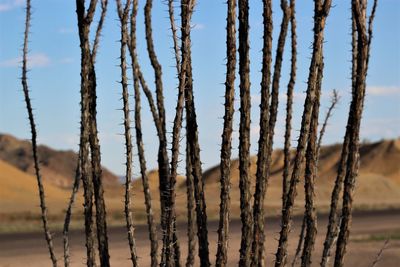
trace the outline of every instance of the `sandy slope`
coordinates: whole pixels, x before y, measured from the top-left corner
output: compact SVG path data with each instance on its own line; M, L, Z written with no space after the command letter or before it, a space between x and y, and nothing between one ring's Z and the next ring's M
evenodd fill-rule
M38 209L39 201L37 187L37 182L35 177L19 170L13 166L0 160L0 209L2 213L15 212L32 211ZM48 202L49 208L56 209L60 208L62 204L66 201L70 193L46 182L44 182L45 191Z
M361 166L356 185L355 207L361 209L400 207L400 140L396 139L361 145ZM14 166L1 160L0 169L0 215L12 215L21 212L39 214L36 179L31 175L18 169ZM329 205L331 193L341 150L340 144L322 147L319 174L316 181L316 197L319 211L326 211ZM265 203L269 214L276 214L280 211L281 201L281 191L283 160L283 150L276 150L273 155L271 175ZM209 219L217 219L219 210L219 167L216 166L204 172L205 190L207 205L207 214ZM69 188L48 181L49 178L44 180L46 194L49 205L50 214L60 216L65 208L70 193ZM122 185L112 186L108 184L105 189L106 195L106 203L111 219L123 221L123 201L124 191ZM133 212L139 222L145 222L145 217L144 199L141 178L133 181ZM239 191L239 178L238 161L233 159L232 166L231 191L232 217L238 217L240 204ZM186 186L185 177L178 177L176 190L178 219L184 219L186 215ZM154 210L157 217L159 213L158 171L150 171L148 175L150 183ZM302 179L298 185L298 193L295 211L301 214L303 207L304 191L303 187L304 183ZM256 158L252 156L251 173L252 186L254 191L254 185L256 166ZM82 214L82 197L77 200L76 213ZM42 176L47 177L48 172ZM79 196L83 195L81 189Z

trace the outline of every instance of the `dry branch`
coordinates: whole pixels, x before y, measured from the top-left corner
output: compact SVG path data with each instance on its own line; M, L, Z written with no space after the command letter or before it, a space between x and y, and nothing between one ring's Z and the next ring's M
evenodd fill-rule
M264 201L269 180L272 151L273 149L273 139L275 126L277 117L279 96L279 87L284 50L288 26L291 15L291 9L286 0L281 0L281 7L283 16L279 34L273 74L271 93L271 102L268 106L269 96L268 88L270 80L270 68L272 32L272 20L266 20L264 25L267 39L264 44L267 51L265 51L268 62L263 71L263 79L267 80L262 82L261 114L260 119L260 133L257 163L256 186L254 197L254 207L253 211L254 221L254 227L252 251L253 255L253 266L263 265L264 259L264 243L265 239L264 234ZM271 5L270 2L265 5ZM273 17L270 13L268 16Z
M155 52L153 39L152 36L152 22L151 18L152 6L152 0L147 0L144 8L145 26L145 30L147 49L151 64L154 70L156 90L156 101L158 120L155 120L156 126L159 130L158 132L159 144L158 156L159 174L160 203L161 211L161 225L163 232L167 232L165 222L166 219L165 210L166 212L165 203L170 198L168 185L170 184L169 177L170 174L167 147L166 128L164 102L162 76L162 68L158 61L157 56ZM150 99L147 93L145 95Z
M370 46L372 38L372 25L376 10L377 1L375 0L367 29L366 1L352 0L352 15L356 23L357 37L357 53L356 76L353 90L352 100L349 112L348 122L346 131L349 131L349 152L346 164L346 173L344 181L342 220L340 226L340 230L337 242L334 267L339 267L343 266L346 249L349 238L352 216L352 208L356 179L358 175L359 165L359 137L360 127L364 103L366 86L366 80L369 60Z
M91 2L87 15L85 15L85 0L77 0L76 3L79 35L80 39L81 55L81 125L80 148L81 156L80 160L82 181L84 190L84 204L85 226L86 243L87 253L87 266L95 266L94 232L93 225L93 185L90 170L90 165L89 154L90 150L89 145L89 128L90 112L89 114L90 95L89 91L90 89L89 78L88 78L91 66L91 61L89 37L90 23L92 22L94 10L94 1Z
M315 165L316 169L314 173L314 177L313 179L315 182L315 180L318 176L318 165L321 146L324 134L329 120L332 115L333 110L337 104L339 100L339 96L337 91L333 90L331 101L331 103L325 116L325 118L319 134L318 141L316 149ZM304 243L304 237L306 225L306 220L307 218L306 213L303 217L299 239L295 255L292 262L292 266L296 266L295 265L300 254Z
M240 95L240 116L239 139L239 166L240 178L239 182L240 192L240 204L242 228L241 231L241 241L239 266L249 267L251 263L252 228L253 221L252 219L251 204L250 175L249 171L250 163L250 107L251 103L250 94L250 84L249 35L249 0L239 0L239 50L239 55Z
M172 154L171 158L170 173L168 184L166 189L169 195L165 204L166 217L165 224L166 230L163 237L163 247L161 264L164 266L176 266L175 255L177 251L174 251L174 240L176 241L177 236L175 235L176 231L175 197L175 186L177 174L177 168L179 153L179 148L180 134L181 130L185 96L186 78L187 73L186 70L189 65L190 55L190 42L189 37L191 16L193 9L194 2L190 1L188 3L188 12L186 12L186 16L182 18L182 43L181 47L182 53L182 58L180 71L179 75L178 96L176 110L176 114L174 120L172 136L172 146L171 150Z
M307 147L306 155L305 178L305 182L304 186L305 190L305 215L304 213L306 230L301 265L305 267L311 265L311 259L317 232L317 215L315 209L315 183L317 172L318 156L319 158L317 143L317 136L319 113L320 101L321 87L323 72L323 62L322 60L318 72L316 89L316 98L314 104Z
M38 156L37 147L37 136L36 127L33 114L33 109L31 104L31 100L29 94L29 88L27 80L27 60L28 49L29 35L31 19L31 4L30 0L26 0L26 13L25 22L24 41L23 45L22 68L22 74L21 81L23 89L24 97L28 114L29 121L31 130L32 152L34 161L34 166L38 187L40 204L41 212L41 217L46 241L53 267L57 267L57 260L55 256L54 251L52 236L49 229L48 224L47 208L45 198L44 188L43 186L41 173Z
M192 65L191 58L191 43L190 30L186 33L182 32L182 36L186 35L188 60L186 70L185 101L187 125L187 137L190 148L190 162L192 166L192 170L191 174L193 177L196 212L197 231L198 241L198 246L199 250L198 253L200 260L200 266L210 266L209 255L209 250L207 222L206 205L204 191L204 186L202 174L198 133L198 129L193 91ZM181 1L182 28L186 27L186 25L190 25L190 15L187 14L193 12L194 4L190 0Z
M301 167L305 154L308 141L311 120L313 108L318 88L317 89L318 70L322 71L321 66L323 58L322 56L323 36L325 23L331 6L331 0L325 0L324 2L320 1L316 1L315 5L314 24L314 35L312 59L310 65L306 101L305 99L304 110L301 125L300 136L298 142L290 184L284 209L283 210L280 235L275 264L276 267L286 265L287 251L288 237L291 226L291 219L294 202L297 192L297 186L300 177Z
M77 166L75 172L75 177L70 198L68 204L67 210L66 210L64 223L63 230L63 238L64 260L64 267L68 267L70 262L69 257L70 259L69 240L69 227L72 214L72 209L75 202L76 195L79 189L80 182L81 176L81 168L80 161L81 157L81 153L79 150L78 155L78 159Z
M382 255L384 251L388 246L390 239L386 239L386 240L376 256L371 266L372 267L376 267L378 263L381 259Z
M131 2L130 0L126 1L125 5L124 7L120 0L116 0L119 19L121 24L120 26L121 30L120 64L121 72L122 98L123 102L124 123L124 131L126 154L125 192L125 202L124 208L128 238L130 253L130 258L132 262L132 266L138 266L135 240L134 235L134 231L133 218L131 210L131 194L132 172L133 149L131 133L130 118L129 99L126 56L126 48L128 41L128 27L127 27ZM137 87L137 82L135 82L135 87Z
M282 207L286 206L285 205L286 197L288 189L288 184L290 165L290 159L291 137L291 124L293 108L293 92L296 78L297 48L296 24L295 9L295 1L293 0L290 2L291 12L290 22L291 28L291 69L290 78L287 89L286 119L285 120L285 130L284 153L284 165L283 170L282 193Z
M195 231L196 224L195 215L195 205L194 184L192 172L191 155L190 157L191 151L189 142L186 138L186 176L187 198L187 224L188 249L188 253L186 261L186 267L194 266L195 260L195 246L196 248ZM188 131L187 124L186 126L186 131Z
M151 265L152 267L156 267L158 264L158 249L157 230L152 207L152 203L148 178L147 173L145 154L142 135L141 118L141 101L139 83L140 85L139 70L137 62L136 47L136 23L138 4L138 0L133 0L133 4L130 21L131 27L130 40L128 45L131 57L133 76L134 84L135 106L135 122L136 142L138 149L139 162L145 200L147 218L147 222L149 230Z
M216 267L225 267L227 264L228 256L228 252L230 209L230 192L231 182L230 184L231 166L232 134L233 130L234 101L235 91L234 84L235 80L236 62L236 0L227 0L227 35L226 39L227 53L227 68L225 86L225 106L224 123L222 136L220 171L221 176L220 179L221 188L220 197L220 214L218 232L218 243L216 259Z

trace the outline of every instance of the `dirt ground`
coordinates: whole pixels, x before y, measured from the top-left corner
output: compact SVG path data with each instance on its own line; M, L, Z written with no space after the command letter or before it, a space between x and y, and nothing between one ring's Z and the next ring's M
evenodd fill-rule
M355 213L353 219L353 225L351 233L351 241L347 250L345 266L370 266L383 246L387 237L391 236L388 246L383 252L381 260L376 266L389 267L399 266L400 258L400 210L392 210L390 211L372 211ZM42 233L15 233L0 235L0 267L14 267L25 266L35 267L50 266L45 243ZM125 229L120 227L110 228L109 240L110 244L111 265L116 267L131 266ZM279 227L279 217L271 217L266 220L266 253L267 267L273 262L276 250ZM85 266L85 259L84 232L74 230L71 234L71 266ZM150 261L149 254L149 244L146 226L138 226L135 233L140 266L149 266ZM234 219L231 224L229 266L237 266L240 242L240 221ZM313 266L318 266L327 223L326 215L321 215L318 222L318 236L316 242L315 252L313 256ZM210 252L210 257L212 264L215 262L217 229L217 222L209 222ZM295 250L301 218L295 217L289 247L289 260L290 264ZM183 263L187 253L185 231L185 225L181 224L179 230ZM62 266L62 242L60 233L55 233L56 253ZM196 259L196 265L200 261Z

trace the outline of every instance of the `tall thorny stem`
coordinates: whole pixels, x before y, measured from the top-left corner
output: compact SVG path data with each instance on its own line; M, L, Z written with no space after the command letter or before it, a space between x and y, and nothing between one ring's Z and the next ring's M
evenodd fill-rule
M269 94L268 89L270 77L271 43L266 43L272 41L272 20L265 17L264 26L265 33L264 49L269 49L263 53L268 53L265 57L269 60L263 67L263 80L261 84L262 88L261 94L262 94L260 107L261 111L260 122L260 129L259 144L257 158L256 187L254 195L254 207L253 211L254 221L253 246L252 248L253 258L253 265L256 266L264 265L264 216L264 201L269 180L273 146L273 140L278 110L280 80L283 56L288 27L291 16L291 8L294 7L294 1L290 7L286 0L281 0L281 7L283 14L278 40L273 73L271 91L271 99L269 104ZM273 16L270 14L264 14L264 16Z
M290 155L291 141L291 131L292 127L291 125L293 109L293 93L296 79L297 65L297 39L296 32L295 1L290 1L291 13L290 21L291 31L291 69L289 82L287 88L287 94L286 115L285 124L284 159L283 173L282 190L282 206L284 208L288 189L288 184L290 165L291 153Z
M125 202L124 208L130 253L130 258L132 262L132 266L138 266L135 240L134 235L134 231L133 218L131 210L131 194L132 172L133 149L131 133L130 119L129 98L128 85L127 70L126 49L128 41L128 23L131 0L127 0L124 7L120 0L116 0L117 4L118 16L120 21L121 35L120 62L121 74L122 98L123 103L124 125L124 131L126 155L125 191Z
M331 103L326 113L323 124L320 130L316 149L315 164L315 168L316 168L313 175L315 177L311 178L315 181L318 176L318 165L321 147L322 142L326 129L329 120L332 115L332 113L340 98L339 97L338 93L335 89L332 91L331 102ZM295 265L303 247L305 234L305 233L307 218L306 214L303 218L298 243L296 250L295 255L292 261L292 266L296 266ZM306 210L305 213L307 212Z
M142 135L141 116L141 108L140 83L138 63L136 49L136 23L138 4L138 0L132 0L132 8L130 20L130 36L129 45L128 45L131 57L134 86L135 108L135 124L136 142L138 150L138 154L140 167L140 171L142 180L145 202L147 218L147 223L149 232L150 246L151 266L154 267L158 265L158 250L157 229L154 217L152 205L152 201L147 173L145 154Z
M220 198L220 212L218 232L218 243L216 259L216 267L222 267L227 266L228 258L229 227L230 217L230 191L231 185L230 181L231 171L231 162L232 140L233 124L234 106L235 88L234 88L236 65L236 20L236 0L227 0L227 24L226 28L227 64L226 63L227 68L225 86L225 106L224 123L222 136L220 171L221 175L220 180L221 187Z
M312 57L310 65L306 99L304 105L304 110L301 125L300 136L298 142L290 184L284 209L283 210L280 235L275 264L276 267L286 265L288 236L291 227L291 219L295 198L297 194L297 185L300 177L301 167L305 154L309 136L311 119L312 118L313 108L317 93L317 86L318 72L322 71L323 55L322 57L323 36L325 24L331 5L331 0L326 0L324 1L315 1L314 30L314 37Z
M177 174L177 168L179 153L180 131L181 133L185 94L185 90L187 79L187 68L189 67L190 55L190 25L191 17L194 6L194 2L190 0L187 3L187 11L182 18L181 41L182 39L181 52L182 58L180 72L178 76L179 80L178 91L178 96L176 109L176 113L173 126L172 139L173 137L171 151L172 153L171 158L169 182L168 186L169 196L165 206L167 212L166 215L166 219L165 223L166 231L163 237L163 248L161 265L166 266L175 266L175 253L173 248L174 244L174 233L176 233L176 227L175 222L176 218L175 209L175 186Z
M35 122L33 114L33 110L29 94L28 77L27 79L28 50L29 34L31 23L31 0L26 0L25 26L23 47L22 66L22 73L21 82L23 89L24 97L28 114L29 122L31 131L32 151L33 156L35 173L37 181L38 186L40 206L41 212L41 217L46 241L53 267L57 267L57 259L54 252L53 241L52 236L49 229L48 222L48 212L46 204L45 196L41 173L39 162L37 147L37 135Z
M348 122L346 130L349 132L349 151L346 164L346 172L344 180L343 197L343 204L341 218L340 229L336 246L336 250L334 267L342 267L344 264L344 257L349 238L352 216L352 205L356 179L358 175L359 165L359 139L360 127L364 103L366 87L366 81L370 52L370 46L372 38L372 27L377 5L377 0L374 1L369 21L367 22L367 0L352 0L352 14L355 21L357 33L357 53L356 76L352 91L352 100L349 112Z
M249 42L249 0L239 0L239 16L239 46L238 50L239 54L240 98L240 115L239 138L239 167L240 177L239 181L240 195L240 215L242 224L241 233L240 255L239 266L250 267L251 259L252 228L253 222L251 207L250 174L249 170L250 164L250 108L251 104L250 93L250 64L249 53L250 49Z

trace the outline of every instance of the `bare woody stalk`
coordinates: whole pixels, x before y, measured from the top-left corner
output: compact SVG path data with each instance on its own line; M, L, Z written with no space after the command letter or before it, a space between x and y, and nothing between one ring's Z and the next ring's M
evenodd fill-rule
M388 246L389 242L390 239L386 239L386 240L376 256L371 266L372 267L376 267L379 261L381 260L382 256L382 255L384 251Z
M195 233L196 222L195 217L195 207L194 184L192 172L191 156L190 158L191 151L189 142L186 138L186 176L187 198L187 230L188 244L187 242L188 250L188 254L186 260L186 267L194 266L195 260L195 250L196 246ZM188 131L187 127L185 131Z
M347 125L342 149L341 156L334 188L332 192L329 219L326 236L324 243L324 248L321 261L321 267L326 266L331 255L331 250L334 242L337 238L339 233L339 221L338 223L339 213L338 206L340 192L342 191L343 181L346 174L346 164L349 152L350 127ZM352 88L353 94L356 87L357 75L358 54L357 43L358 38L356 21L353 12L352 21ZM368 45L369 47L372 39L372 26L376 11L377 1L375 1L369 22L368 34L371 36L368 40ZM367 58L367 67L369 60L369 55ZM348 120L348 125L350 124Z
M240 193L240 204L242 228L241 231L241 241L239 266L249 267L251 263L252 226L253 222L252 218L251 205L250 176L249 170L250 164L250 107L251 103L250 94L250 84L249 35L249 0L239 0L239 49L238 47L239 55L240 97L240 115L239 138L239 167L240 177L239 181Z
M81 176L81 164L80 166L81 153L80 151L81 145L79 145L78 159L77 166L75 174L75 178L72 190L70 199L68 205L65 216L63 231L64 258L64 266L67 267L69 266L69 256L70 258L69 249L69 227L72 214L72 209L75 201L76 195L79 189L80 182ZM93 45L92 54L91 52L92 57L92 61L95 62L96 57L100 39L101 33L105 18L105 15L107 10L108 0L101 0L101 7L102 9L99 22L97 26L96 33ZM82 128L81 133L82 135Z
M231 166L232 134L233 130L234 100L235 93L234 82L235 82L236 60L236 0L227 0L227 24L226 29L227 35L226 39L227 55L227 68L225 86L225 106L224 123L222 136L220 171L220 182L221 186L220 199L220 214L218 232L218 244L216 258L216 267L223 267L227 266L228 258L229 227L230 217L230 194L231 182L230 184Z
M161 265L169 267L171 266L175 266L174 249L174 235L176 228L175 222L176 218L175 209L175 186L177 174L177 169L179 154L179 148L180 134L182 126L182 121L185 96L186 77L187 73L186 70L189 64L190 57L189 53L190 49L189 47L190 43L189 36L190 38L190 24L194 3L192 0L187 3L188 12L186 12L186 16L182 21L182 34L181 41L182 39L181 52L182 58L180 71L179 75L178 96L176 110L176 114L174 120L172 136L172 146L171 150L172 152L170 170L169 184L167 184L167 190L169 190L169 196L165 204L166 218L166 231L163 237L163 252Z
M145 33L148 53L151 64L154 70L156 90L156 104L158 113L155 117L155 107L151 107L154 103L150 91L146 89L144 78L139 69L140 82L148 100L151 108L156 126L158 130L159 146L158 155L159 177L160 204L161 210L161 224L162 232L166 234L166 227L165 223L166 217L165 210L165 204L170 196L169 186L170 182L169 180L170 176L169 163L167 148L166 127L164 102L162 76L162 68L155 53L154 44L152 36L152 21L151 16L153 0L147 0L144 8L145 26ZM174 230L174 243L175 255L180 255L180 249L178 239ZM165 255L163 252L161 256Z
M291 14L291 9L286 0L281 0L281 8L283 12L283 16L279 34L272 82L271 97L271 104L268 105L269 97L268 92L268 88L262 88L260 127L259 145L257 163L256 184L256 188L254 196L254 206L253 213L254 219L253 248L253 266L263 265L264 259L264 243L265 239L264 234L264 201L269 179L272 152L273 148L273 139L278 109L279 93L279 86L283 56L287 32ZM270 77L270 61L264 73L263 78L267 75L267 86L269 86ZM263 27L271 28L264 34L269 34L272 40L272 21ZM267 49L271 49L271 44L267 44Z
M121 72L122 98L123 102L124 123L124 132L126 152L126 163L125 186L125 202L124 208L130 253L130 257L132 262L132 266L138 266L134 231L133 218L131 210L131 192L132 172L133 148L131 136L130 116L128 84L127 72L126 53L126 48L128 41L128 27L127 27L131 2L130 0L126 0L125 6L123 6L120 0L117 0L117 7L121 30L120 64Z
M195 228L196 224L195 217L195 205L194 180L192 172L193 170L193 166L191 156L191 150L187 135L188 131L188 120L189 116L186 115L186 174L187 198L187 222L188 252L186 260L186 266L193 266L195 258L195 248L196 244L195 237ZM174 46L173 45L174 52L174 56L176 61L176 65L177 75L180 76L181 61L178 40L177 32L177 28L175 22L173 0L168 0L168 10L171 29ZM175 257L175 261L176 265L180 266L180 250L177 237L176 230L174 233ZM185 90L185 96L189 87L193 88L192 83L192 76L191 71L188 71L187 84ZM188 108L186 108L186 114L188 113ZM184 12L183 8L181 12ZM182 13L183 17L185 15Z
M81 176L81 167L80 163L81 153L79 150L78 155L78 159L77 166L75 172L75 177L73 185L72 190L67 209L65 215L65 217L63 229L63 238L64 260L64 267L68 267L70 262L69 238L69 227L72 214L72 209L75 202L76 195L79 189L80 182Z
M188 112L189 110L186 106L186 177L187 199L187 237L188 239L187 244L188 248L188 252L186 260L186 267L193 266L195 262L195 253L196 243L195 236L196 234L195 229L196 225L195 212L195 199L193 170L193 166L192 162L191 155L192 154L190 144L188 140L189 124L188 119L189 117ZM181 65L180 51L179 48L177 32L177 28L175 22L173 0L168 0L168 9L173 41L174 56L176 61L176 66L177 74L179 77ZM187 88L193 87L192 82L192 71L190 70L187 78L188 82L187 82L185 90L185 95L189 89ZM180 255L176 253L175 254L176 263L179 264ZM179 249L175 251L179 253Z
M297 192L297 183L298 185L301 169L301 165L305 155L309 134L313 107L316 98L318 69L321 67L322 61L322 56L323 36L326 19L329 13L331 5L331 0L325 0L324 2L320 1L315 1L314 30L313 52L310 65L306 99L305 102L301 126L300 135L298 142L290 184L284 209L283 210L280 235L278 247L276 254L275 267L286 265L287 251L288 237L291 226L291 219L294 202Z
M306 155L305 178L305 182L304 186L305 190L305 211L304 218L306 230L305 234L304 245L302 256L301 266L305 267L311 265L311 258L314 248L317 231L317 216L315 208L315 181L317 173L318 152L317 143L317 136L320 102L321 86L323 75L323 59L321 59L321 63L318 71L318 75L316 87L316 97L313 108L308 141Z
M331 250L335 240L336 240L338 235L339 217L339 196L343 186L343 182L345 174L345 167L349 151L349 132L346 128L346 132L343 143L342 148L340 160L338 166L337 175L331 197L329 218L328 221L327 231L324 243L324 247L321 262L321 267L325 267L329 261L331 254ZM355 64L353 60L353 69Z
M366 11L367 1L362 1L352 0L352 13L356 22L357 36L357 67L356 78L353 90L352 102L350 108L347 128L350 132L349 137L349 152L346 167L346 173L344 181L342 217L339 234L336 247L336 251L334 267L342 267L344 264L344 257L349 238L352 216L352 207L355 184L359 168L359 135L365 95L367 71L368 69L370 47L372 35L372 26L375 15L377 4L377 0L375 0L373 6L368 24Z
M284 163L283 170L282 193L282 207L286 206L285 205L286 197L288 189L288 184L290 165L291 131L291 125L293 109L293 94L295 83L296 78L297 50L296 22L295 11L295 1L293 0L290 2L291 14L290 20L291 32L291 68L290 77L287 89L287 97L286 112L285 127L284 150Z
M190 153L194 186L196 213L198 244L198 253L200 260L200 266L210 266L207 222L206 205L204 193L204 185L202 175L199 140L198 139L198 129L193 91L192 65L191 60L191 46L190 31L187 32L188 60L186 70L185 102L187 125L187 137L190 148ZM190 14L189 17L186 13L193 12L194 5L194 1L185 0L181 2L182 28L186 27L186 25L190 25ZM187 33L182 32L182 36Z
M87 11L85 9L85 0L76 0L76 9L81 51L81 119L80 154L81 175L84 191L84 204L85 226L86 243L87 253L87 259L86 264L90 267L96 265L95 260L94 238L93 219L93 184L89 166L90 162L89 157L89 139L90 131L89 127L90 113L90 88L89 73L92 65L89 38L90 25L93 19L96 3L96 1L91 1Z
M193 98L193 81L192 74L191 57L189 54L189 61L187 71L187 79L185 91L185 99L186 121L186 172L187 198L188 227L187 233L188 235L188 253L186 262L186 266L193 266L194 262L195 252L195 229L197 220L195 216L196 216L196 203L199 202L196 193L195 175L197 170L193 161L192 156L194 150L193 145L190 143L195 141L193 139L193 134L189 133L192 131L193 123L191 120L192 115L190 113L194 107ZM182 15L185 16L186 8L182 8ZM190 54L190 48L189 51Z
M149 230L149 236L151 247L150 251L151 261L151 266L156 267L158 264L158 249L157 230L152 207L152 203L148 178L147 173L146 163L141 126L141 100L139 84L140 84L138 70L136 47L136 22L138 6L138 0L132 0L132 6L133 4L130 20L131 30L129 44L131 54L134 85L135 107L135 124L136 142L138 149L139 162L145 200L147 218L147 222Z
M179 76L180 68L180 54L178 40L177 32L177 28L175 23L174 8L173 6L174 0L168 0L168 10L170 23L173 41L174 57L175 57L177 73Z
M31 131L32 151L34 162L35 173L37 180L38 187L41 212L41 217L46 241L53 267L57 267L57 260L55 256L54 251L52 236L49 229L48 224L47 208L45 199L45 195L39 163L37 148L37 136L36 127L33 114L33 110L29 94L29 88L27 80L27 66L28 60L27 56L28 52L29 32L31 23L31 4L30 0L26 0L26 14L25 21L24 42L23 46L22 67L22 74L21 81L30 125Z
M264 210L263 205L264 193L266 190L266 159L269 128L268 128L270 116L269 111L270 106L269 106L271 74L272 54L272 33L273 29L272 8L272 1L266 0L263 3L263 24L264 28L263 43L263 53L261 91L260 120L260 134L258 144L258 146L256 180L256 187L254 195L254 208L253 206L254 225L252 249L253 258L252 259L252 266L259 266L263 264L263 246L265 237L264 234Z
M151 18L152 4L152 0L146 0L144 11L145 21L145 28L147 48L148 53L151 64L154 70L156 90L156 105L158 113L156 124L159 124L155 127L159 128L158 132L159 144L158 156L159 174L160 203L161 211L161 226L164 233L166 232L165 223L166 218L165 211L165 204L169 197L169 192L168 188L170 171L169 168L169 164L167 148L165 113L163 92L162 73L162 68L156 56L152 35L152 22ZM146 95L149 100L149 94ZM144 88L143 83L141 88Z
M90 112L90 133L89 137L91 156L92 179L93 179L95 203L96 209L96 221L97 233L98 247L100 259L100 266L110 266L109 258L107 229L106 214L106 209L104 197L104 190L102 180L101 153L98 135L97 119L96 118L97 110L96 98L97 100L96 86L96 76L93 58L91 58L89 77L90 85L90 106L89 104Z
M332 92L331 99L331 103L326 113L325 118L320 131L318 139L317 148L317 156L318 154L319 156L322 143L323 137L326 131L326 128L335 108L338 103L340 99L340 97L337 90L333 89Z
M319 158L323 137L325 133L327 125L329 120L332 115L333 110L337 104L339 100L339 96L337 91L333 90L332 94L331 103L325 116L325 118L319 134L317 146L316 151L316 168L314 176L315 176L314 181L318 176L318 166ZM304 242L304 237L306 226L306 216L303 216L303 219L298 243L295 255L292 262L292 266L296 266L295 265L300 254L301 253Z
M97 96L96 89L97 85L95 67L95 60L101 32L107 7L107 1L102 1L102 14L97 29L94 42L94 47L90 53L90 48L89 37L86 38L88 43L88 53L86 62L88 70L87 78L88 104L89 117L87 126L89 129L89 140L91 156L91 163L92 179L96 211L96 223L98 247L101 266L110 266L109 258L106 214L106 210L104 198L104 191L102 183L102 175L101 158L100 145L98 137L97 120L97 102L96 100ZM84 13L84 0L83 3L83 15L85 18L83 22L87 28L87 36L89 36L90 26L94 16L98 0L91 0L88 9L87 14Z

